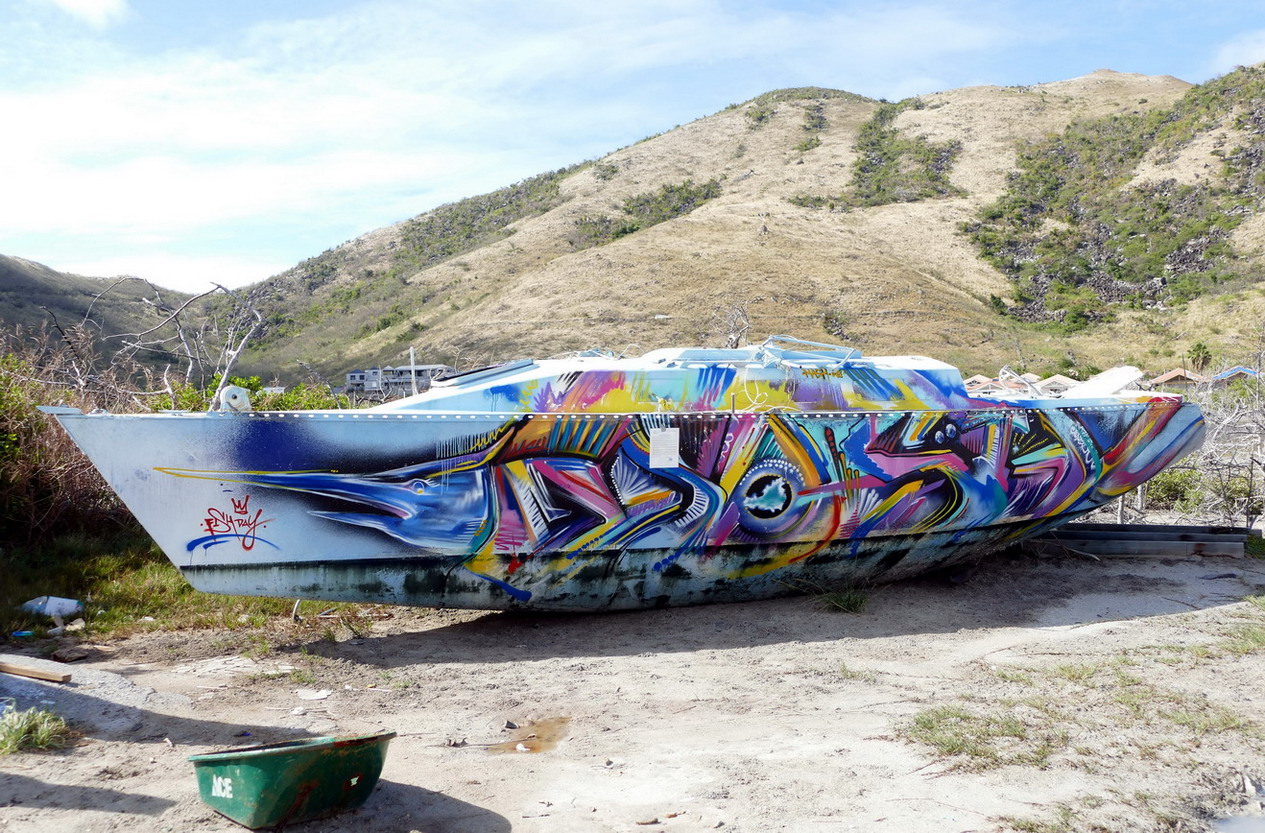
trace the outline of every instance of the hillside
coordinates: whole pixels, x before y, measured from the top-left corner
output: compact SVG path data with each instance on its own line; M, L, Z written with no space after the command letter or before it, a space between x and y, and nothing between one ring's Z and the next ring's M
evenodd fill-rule
M1125 359L1160 366L1169 356L1119 355L1113 338L1035 330L996 313L989 296L1014 299L1008 276L984 259L961 227L1004 194L1022 143L1041 141L1078 121L1162 110L1176 103L1191 86L1178 80L1099 71L1081 79L1023 88L978 87L923 96L917 106L895 107L846 93L815 88L770 93L612 153L601 160L527 181L481 202L500 209L504 227L472 227L481 205L457 203L342 245L267 282L277 333L247 360L253 371L300 359L334 376L355 365L399 363L412 343L426 359L464 364L531 353L548 354L596 346L641 351L675 343L721 343L733 312L749 315L752 340L775 331L854 343L871 352L921 352L986 370L1004 362L1064 367L1071 364L1111 364ZM814 209L809 203L847 192L853 182L860 138L883 108L895 109L886 122L896 140L937 147L954 145L942 194L908 201ZM716 183L718 195L663 223L641 223L626 210L633 203L670 202L672 189ZM424 225L433 246L422 252L416 238Z
M66 331L86 324L86 331L93 337L142 332L162 321L171 307L177 306L191 296L168 290L157 291L145 281L86 277L58 272L38 263L20 258L0 255L0 319L6 329L20 327L29 330L51 329L56 337L58 326ZM137 358L159 365L171 358L163 355L143 354Z
M1066 81L1023 87L972 87L891 103L818 87L775 91L582 164L445 206L342 244L252 288L268 327L240 365L242 372L294 380L313 367L336 384L353 367L403 363L411 344L421 360L463 365L594 347L641 351L671 344L723 344L735 320L750 321L749 341L774 332L855 344L870 353L923 353L990 373L1003 363L1040 372L1081 372L1128 361L1156 372L1178 364L1194 342L1206 343L1216 364L1243 362L1261 341L1265 237L1260 161L1264 70L1252 67L1196 87L1176 79L1101 71Z

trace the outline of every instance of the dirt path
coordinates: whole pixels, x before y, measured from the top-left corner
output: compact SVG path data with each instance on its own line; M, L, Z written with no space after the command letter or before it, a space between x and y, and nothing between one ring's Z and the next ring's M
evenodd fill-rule
M361 811L291 829L318 831L780 831L1207 830L1217 815L1265 814L1255 787L1265 776L1265 611L1242 598L1265 593L1265 563L1248 559L1067 561L993 560L969 583L913 582L876 589L860 615L824 612L810 598L591 617L394 611L357 636L333 622L321 637L279 625L268 651L257 634L156 632L97 649L64 687L4 676L0 692L24 706L45 705L75 720L86 735L82 746L57 754L23 754L0 759L0 829L6 832L241 831L199 802L188 754L312 735L397 730L378 789ZM543 751L493 753L483 746L517 737L506 722L542 736ZM909 737L915 730L964 753L947 756ZM312 690L329 690L325 699L301 699Z

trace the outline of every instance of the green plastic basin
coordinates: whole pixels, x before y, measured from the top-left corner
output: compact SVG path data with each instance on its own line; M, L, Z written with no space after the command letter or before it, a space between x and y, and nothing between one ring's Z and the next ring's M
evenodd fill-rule
M214 810L249 828L275 827L323 817L360 807L368 798L379 778L390 740L397 735L394 731L378 734L341 737L322 737L191 756L202 800Z

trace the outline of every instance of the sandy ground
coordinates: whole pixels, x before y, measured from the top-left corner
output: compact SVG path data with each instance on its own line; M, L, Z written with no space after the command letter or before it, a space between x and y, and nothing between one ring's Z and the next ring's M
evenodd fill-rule
M306 630L283 623L267 633L154 633L94 647L90 658L70 665L21 657L74 674L65 686L0 675L0 695L52 709L75 721L84 739L71 750L0 757L0 829L7 833L242 830L201 803L187 755L311 735L396 730L379 787L360 811L289 828L307 831L791 831L1208 830L1220 815L1265 815L1265 684L1265 651L1245 638L1265 626L1265 609L1242 598L1265 593L1265 562L1248 559L1084 559L1023 556L991 559L965 584L929 579L876 588L862 614L826 612L811 598L647 612L568 617L390 609L355 635L334 619L323 633L310 627L321 605L305 602ZM950 732L1003 727L976 755L945 755L908 737L918 715ZM485 746L533 732L541 751L496 753ZM316 701L299 696L322 688L332 693Z

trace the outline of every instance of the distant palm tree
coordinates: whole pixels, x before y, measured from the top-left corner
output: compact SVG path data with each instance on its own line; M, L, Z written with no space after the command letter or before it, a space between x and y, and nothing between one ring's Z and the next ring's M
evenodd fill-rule
M1202 342L1197 342L1189 348L1186 356L1195 372L1202 372L1211 360L1211 354L1209 348Z

